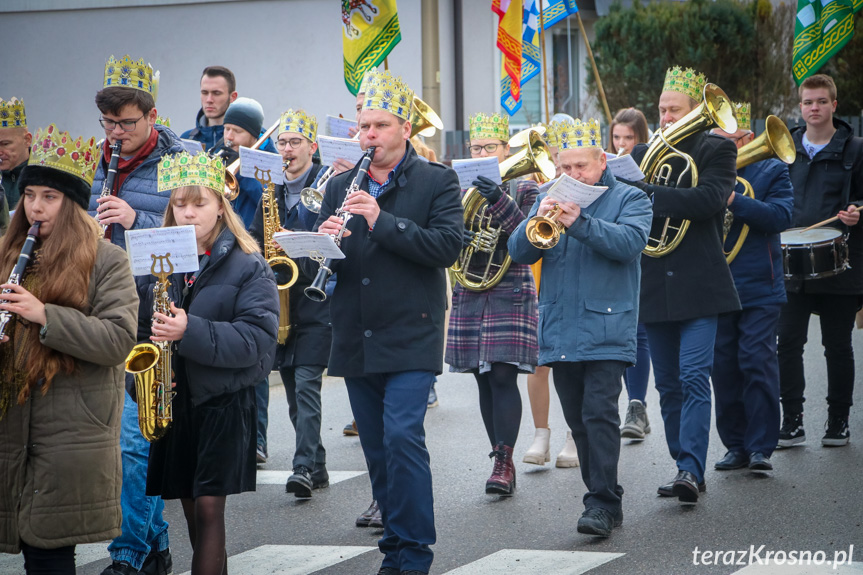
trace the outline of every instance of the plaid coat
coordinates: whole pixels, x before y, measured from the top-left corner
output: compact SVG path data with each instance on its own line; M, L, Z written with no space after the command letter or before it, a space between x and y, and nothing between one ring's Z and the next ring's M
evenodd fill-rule
M478 368L481 362L511 362L536 366L538 358L537 327L538 318L536 289L530 266L513 262L501 282L491 289L481 292L468 291L456 282L453 286L452 306L449 324L445 360L455 372ZM505 250L508 237L526 217L534 203L538 192L537 183L523 178L513 186L503 186L507 192L494 204L489 206L493 225L502 227L503 232L497 246ZM475 257L469 272L485 265L485 261Z

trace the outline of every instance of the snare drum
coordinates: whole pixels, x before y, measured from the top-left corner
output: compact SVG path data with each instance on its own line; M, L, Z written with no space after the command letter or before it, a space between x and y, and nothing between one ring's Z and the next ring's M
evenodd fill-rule
M781 240L783 255L784 274L786 279L809 280L830 277L840 273L849 267L847 237L838 229L826 227L807 231L803 228L794 228L781 233Z

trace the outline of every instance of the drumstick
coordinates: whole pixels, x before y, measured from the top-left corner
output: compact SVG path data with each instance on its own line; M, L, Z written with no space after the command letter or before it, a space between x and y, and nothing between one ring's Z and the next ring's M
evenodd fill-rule
M823 226L839 220L839 215L832 217L815 224L801 231L806 232ZM849 212L852 213L857 210L857 206L851 203Z

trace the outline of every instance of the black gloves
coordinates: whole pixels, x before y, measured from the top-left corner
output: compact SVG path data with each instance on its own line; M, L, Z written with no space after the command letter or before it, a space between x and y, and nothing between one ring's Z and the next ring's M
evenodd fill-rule
M476 233L472 231L467 229L464 229L463 234L463 247L465 247L469 245Z
M618 181L623 183L640 189L646 191L648 184L642 180L636 181L632 181L621 178L617 178Z
M494 182L484 176L478 176L477 179L472 182L472 185L477 188L478 192L490 203L495 203L500 199L503 194L503 189Z

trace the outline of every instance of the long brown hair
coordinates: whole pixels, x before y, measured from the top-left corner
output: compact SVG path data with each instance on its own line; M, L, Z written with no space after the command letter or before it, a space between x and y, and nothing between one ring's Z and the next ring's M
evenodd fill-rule
M618 111L612 121L609 131L609 139L606 152L616 154L619 152L614 148L613 135L613 130L616 125L623 125L629 127L634 133L637 145L648 141L648 125L644 114L639 110L635 108L625 108Z
M39 300L44 303L73 308L87 313L90 278L96 260L100 229L94 218L90 217L80 205L64 194L61 206L54 224L52 233L45 239L40 239L37 245L37 256L34 267L28 270L27 274L38 273ZM31 388L43 377L42 394L46 394L54 377L59 373L69 374L74 371L76 364L75 358L42 345L38 338L39 324L31 323L29 340L32 344L26 359L26 383L17 400L22 403L29 397ZM18 258L30 226L26 216L26 203L22 201L12 218L7 231L0 244L0 279L8 278Z
M246 231L243 222L233 209L230 203L223 194L202 186L184 186L173 190L165 213L163 227L171 227L179 225L173 212L173 204L180 199L194 203L206 192L214 195L221 204L223 211L222 217L217 223L204 243L209 251L226 226L236 238L238 246L246 253L259 253L260 249L253 237Z

